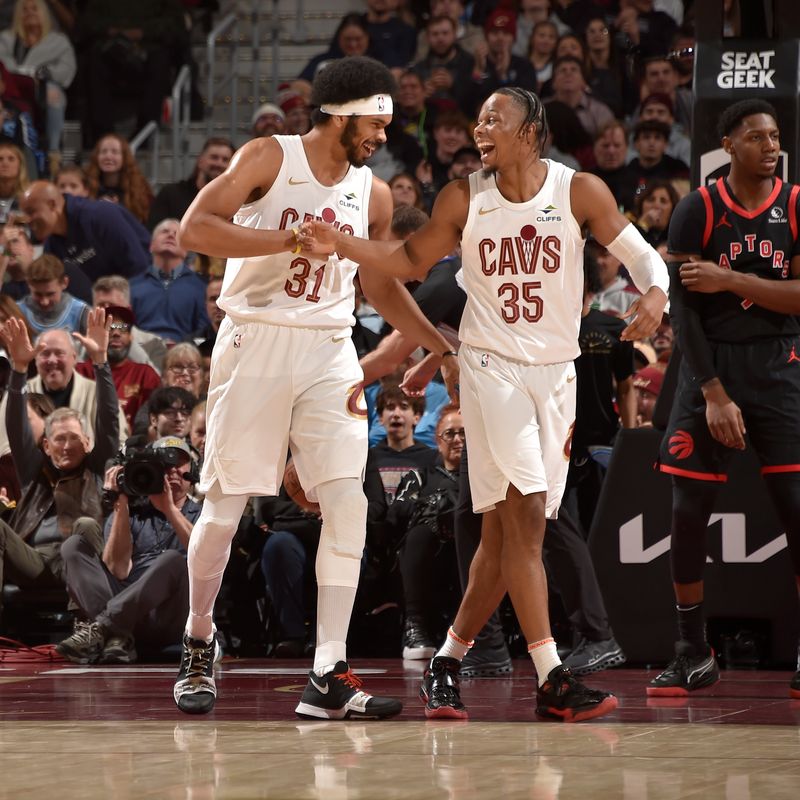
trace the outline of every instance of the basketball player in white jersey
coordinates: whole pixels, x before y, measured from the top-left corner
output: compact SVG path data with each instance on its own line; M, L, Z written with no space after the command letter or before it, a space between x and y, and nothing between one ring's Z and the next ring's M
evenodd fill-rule
M464 282L468 297L460 328L461 400L469 451L469 476L475 512L483 512L482 540L471 566L469 584L448 638L427 668L420 693L429 718L467 717L459 692L458 669L475 636L508 590L538 675L537 714L554 719L574 722L608 713L618 704L612 695L583 687L560 662L549 626L546 582L541 556L546 517L556 515L564 491L575 408L575 371L582 300L584 225L628 267L642 295L630 310L631 321L623 335L626 339L642 339L655 331L667 300L668 276L664 262L618 211L615 199L600 179L539 157L548 130L544 110L537 96L525 89L506 87L492 94L482 107L474 133L484 170L447 185L436 200L431 220L407 242L369 242L339 235L330 225L308 224L300 230L301 245L309 252L335 252L358 261L377 264L389 274L408 279L422 275L461 240Z
M277 136L253 140L238 150L226 172L202 189L181 221L182 246L210 255L228 257L219 305L226 312L213 353L207 407L207 434L200 488L207 495L189 546L190 610L174 697L179 708L188 713L207 713L215 705L213 607L230 551L230 543L249 496L278 494L289 447L305 494L319 502L323 523L316 564L319 592L315 659L296 713L317 718L388 717L401 711L401 702L367 695L347 664L345 641L358 582L365 535L367 502L361 489L367 452L366 411L361 402L362 373L351 337L357 262L340 256L312 257L299 251L298 227L304 220L325 219L343 234L387 239L393 207L390 190L363 164L386 139L384 129L391 119L394 81L388 69L373 59L350 57L328 65L315 82L311 101L318 109L313 129L303 136ZM428 323L404 288L394 279L368 268L360 270L361 289L388 322L447 358L446 379L454 397L459 365L446 340Z

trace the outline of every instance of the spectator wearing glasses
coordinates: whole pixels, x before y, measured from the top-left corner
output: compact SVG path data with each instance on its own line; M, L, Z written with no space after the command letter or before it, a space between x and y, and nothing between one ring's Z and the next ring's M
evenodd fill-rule
M388 510L387 521L399 538L398 553L405 603L405 614L403 658L428 660L436 651L436 642L444 632L441 622L436 623L436 613L443 605L436 594L448 586L459 587L455 555L453 549L453 516L458 494L458 471L464 444L464 425L459 408L449 405L442 409L436 429L438 456L434 464L414 469L401 478L395 501ZM452 607L457 604L461 592L457 588L454 593Z
M189 434L192 410L196 402L195 396L185 389L177 386L163 386L153 392L146 405L141 408L136 416L133 441L128 441L127 446L146 444L167 436L186 438Z
M130 282L131 301L138 326L144 330L156 333L167 342L180 342L189 336L192 332L209 324L205 308L205 284L187 264L187 250L178 243L179 220L167 219L162 221L154 228L150 250L152 261L147 271Z
M161 386L161 379L157 372L148 364L136 362L129 357L132 344L132 329L135 320L131 309L123 306L106 306L106 314L113 317L109 329L108 359L120 406L128 423L129 429L133 429L134 420L137 412L147 401L153 391ZM93 369L90 359L77 364L76 370L85 377L93 378Z
M165 367L162 379L163 385L183 388L196 398L200 397L203 378L203 361L199 349L191 343L184 342L174 346L168 353L165 362Z

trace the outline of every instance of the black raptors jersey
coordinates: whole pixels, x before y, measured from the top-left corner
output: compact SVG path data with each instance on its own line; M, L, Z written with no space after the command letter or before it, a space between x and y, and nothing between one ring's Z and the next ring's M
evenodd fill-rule
M792 256L800 253L798 237L798 198L800 186L788 184L775 177L773 191L759 208L749 211L738 202L724 179L720 178L715 183L692 192L681 200L675 209L669 225L668 248L671 254L698 254L724 268L752 274L770 280L791 280L789 267ZM767 310L729 292L707 293L689 292L696 305L705 335L710 342L743 343L767 338L790 336L800 333L800 323L797 317Z

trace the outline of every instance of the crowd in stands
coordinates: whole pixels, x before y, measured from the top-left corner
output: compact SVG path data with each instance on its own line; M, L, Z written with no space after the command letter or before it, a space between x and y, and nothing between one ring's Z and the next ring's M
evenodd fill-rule
M235 151L236 132L207 139L189 177L153 191L119 127L118 99L126 99L138 126L161 119L163 101L178 67L191 62L191 23L207 27L215 4L172 0L18 0L3 4L8 27L0 33L0 245L3 398L0 407L0 497L7 508L0 524L0 580L29 589L66 587L77 625L62 653L81 663L127 662L180 639L180 612L186 608L185 547L201 501L190 484L203 453L210 356L223 313L217 306L225 261L185 251L178 238L180 219L199 190L223 172ZM251 115L252 137L304 133L311 128L310 81L334 59L369 53L396 73L398 89L386 144L368 163L392 187L396 237L414 236L444 184L481 168L471 133L480 104L498 86L521 85L542 95L551 127L544 156L599 176L650 243L663 249L671 212L690 184L692 2L651 0L365 0L363 11L344 14L329 45ZM398 621L384 654L428 658L459 596L451 527L464 422L435 379L424 398L407 398L397 387L405 370L423 358L359 297L354 338L366 373L372 447L364 485L369 501L369 527L357 627L388 608ZM620 263L595 240L586 249L586 303L581 335L579 402L568 497L587 537L610 449L621 427L649 426L673 341L667 318L651 342L621 343L621 321L637 294ZM308 653L318 515L282 496L258 499L241 525L217 622L228 646L245 653L296 656ZM436 322L455 335L465 297L455 278L461 260L457 251L438 264L413 293L421 307L445 287L453 306L436 306ZM134 453L147 453L164 465L158 492L129 495ZM65 164L61 156L64 115L82 120L84 160Z

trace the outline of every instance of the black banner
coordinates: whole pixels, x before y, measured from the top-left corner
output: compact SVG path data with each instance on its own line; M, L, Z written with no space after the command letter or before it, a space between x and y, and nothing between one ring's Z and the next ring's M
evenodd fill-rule
M621 430L590 532L590 547L614 632L630 661L664 665L673 656L673 644L677 636L674 599L669 564L669 536L671 520L671 478L653 470L662 433L653 429ZM765 655L774 664L793 664L797 656L798 626L798 595L782 529L762 481L755 457L749 450L735 458L728 482L722 485L707 532L709 562L706 566L706 607L710 630L724 630L730 621L753 620L752 627L766 630Z

